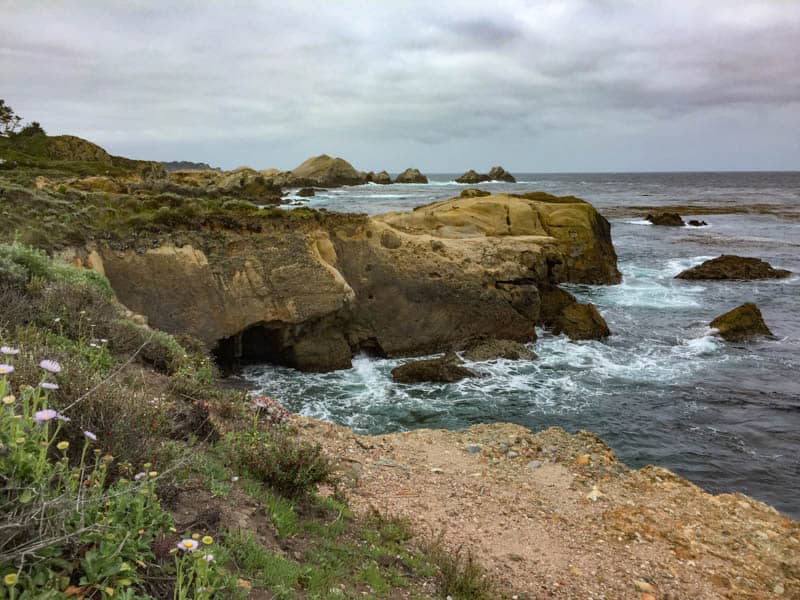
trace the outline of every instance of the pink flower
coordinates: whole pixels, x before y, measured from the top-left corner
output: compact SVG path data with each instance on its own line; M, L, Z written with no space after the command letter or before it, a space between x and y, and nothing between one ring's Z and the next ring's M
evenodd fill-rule
M14 368L12 365L4 364L0 364L0 376L6 375L10 374L14 372Z
M192 552L197 549L199 544L197 541L190 539L183 539L177 544L178 550Z
M0 347L0 353L4 354L5 355L15 355L19 353L19 349L13 347L7 346L4 346Z
M137 481L145 477L147 473L143 472L139 472L134 476L134 480L138 480Z
M43 409L45 410L36 411L34 414L34 420L37 422L46 422L58 417L59 415L57 411L52 409Z
M54 383L48 382L44 382L41 384L41 388L49 390L55 390L59 389L59 385Z
M54 360L50 360L46 359L47 360L43 360L38 364L41 368L51 373L55 374L61 372L62 368L60 364Z
M92 441L96 441L97 440L97 436L93 433L89 431L84 431L83 433L86 438Z

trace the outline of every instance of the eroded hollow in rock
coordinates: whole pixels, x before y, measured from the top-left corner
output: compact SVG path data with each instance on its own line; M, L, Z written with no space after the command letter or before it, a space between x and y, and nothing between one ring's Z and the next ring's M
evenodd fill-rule
M285 336L285 325L278 325L256 324L235 335L219 340L213 351L214 359L223 374L229 374L237 370L244 365L258 363L266 363L282 365L290 365L292 361L284 342Z

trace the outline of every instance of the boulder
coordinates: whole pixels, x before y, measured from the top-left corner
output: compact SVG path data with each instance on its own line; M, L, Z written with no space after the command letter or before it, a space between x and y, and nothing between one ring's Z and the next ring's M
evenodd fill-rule
M314 188L310 187L305 187L297 191L295 195L299 197L313 197L315 196L315 192Z
M370 182L383 185L387 185L393 183L390 176L385 170L377 173L371 172L367 173L367 181Z
M697 227L706 226L707 224L708 223L703 220L694 220L694 219L688 221L688 225L693 227Z
M458 183L471 184L475 184L483 182L488 180L487 176L478 174L475 170L469 170L461 176L455 180Z
M486 191L474 188L468 188L461 191L460 196L462 198L468 198L483 197L491 195L491 192Z
M753 303L745 303L717 317L710 323L710 327L716 329L719 335L727 341L734 342L746 341L759 336L772 336L772 333L767 326L758 307Z
M224 173L214 188L220 195L272 203L276 202L281 193L281 189L265 179L263 175L256 170L246 167L242 167L235 170Z
M428 178L417 169L413 168L408 168L397 176L394 183L420 184L424 184L428 183Z
M324 154L308 159L290 172L294 177L312 182L314 186L325 187L337 187L345 185L358 185L366 183L366 174L359 172L349 163L342 158L332 157Z
M646 216L646 220L651 222L653 225L662 226L674 226L676 227L685 225L684 221L678 213L663 212L661 213L651 213Z
M481 362L499 359L514 360L534 360L538 357L535 353L527 349L525 345L512 340L494 340L483 340L477 341L467 346L463 354L466 359L476 362Z
M514 183L516 182L516 179L501 166L493 166L490 170L487 176L490 181L500 181Z
M539 320L545 327L552 328L565 309L569 306L577 304L577 299L570 293L550 283L546 283L538 285L541 307Z
M478 377L478 374L463 366L463 362L453 353L449 353L443 357L409 362L392 369L391 374L394 382L407 384L425 382L453 383L466 378Z
M785 278L791 276L791 271L773 268L768 262L752 257L743 257L732 255L723 255L706 261L701 264L686 270L677 275L676 279L697 280L747 280Z
M557 335L564 333L572 340L581 340L602 339L608 337L611 333L605 321L592 303L585 304L576 303L565 307L558 317L553 321L552 332Z

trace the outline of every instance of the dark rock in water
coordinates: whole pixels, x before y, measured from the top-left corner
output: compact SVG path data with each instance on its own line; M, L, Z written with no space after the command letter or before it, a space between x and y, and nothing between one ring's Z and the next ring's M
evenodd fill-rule
M567 335L571 340L579 340L602 339L611 335L607 324L594 305L590 303L586 304L575 303L567 306L555 320L552 329L553 333L557 335L563 333Z
M677 275L677 279L698 280L743 280L764 279L785 278L791 276L791 271L773 268L769 263L753 257L743 257L732 255L725 255L706 261L699 265L684 271Z
M367 181L370 182L383 185L391 184L392 182L390 175L384 170L377 173L371 172L367 173Z
M521 343L511 340L482 340L469 345L465 350L464 357L472 361L479 362L499 359L516 360L534 360L538 357L535 353L529 350Z
M707 224L708 223L702 220L691 220L687 222L689 226L697 227L706 226Z
M472 184L490 181L516 182L516 179L509 173L499 166L495 166L490 170L488 174L480 174L473 170L469 170L454 181L461 183Z
M647 214L646 220L651 222L653 225L662 226L684 226L685 224L683 220L678 213L662 212L664 213Z
M423 184L428 183L427 177L421 173L417 168L408 168L396 177L395 183L400 183Z
M468 188L461 191L460 196L462 198L484 197L492 194L490 192L474 188Z
M476 373L462 366L463 362L453 353L449 353L443 357L439 358L408 362L395 368L391 372L394 381L400 383L437 382L443 382L447 383L459 381L465 378L478 377Z
M771 336L772 334L765 322L759 309L754 303L746 303L716 318L710 323L711 327L717 329L720 336L727 341L736 342L744 341L761 336Z
M315 196L315 192L314 188L306 187L308 188L303 188L296 192L296 195L300 197L311 197Z
M502 181L506 182L515 183L517 179L500 166L493 166L490 170L487 176L492 181Z
M487 181L486 177L479 174L473 170L469 170L460 177L455 180L458 183L474 184L482 182Z

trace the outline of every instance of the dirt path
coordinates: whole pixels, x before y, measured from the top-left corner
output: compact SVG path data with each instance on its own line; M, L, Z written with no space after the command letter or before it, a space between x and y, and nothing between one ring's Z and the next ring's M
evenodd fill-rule
M347 428L297 417L303 435L320 443L339 465L355 510L377 510L410 518L419 533L440 534L450 547L468 549L499 583L500 589L517 598L651 599L800 598L800 524L743 495L710 495L665 469L647 467L638 471L625 468L599 438L585 431L572 436L557 428L535 433L511 424L480 425L458 432L427 430L373 437L355 435Z

